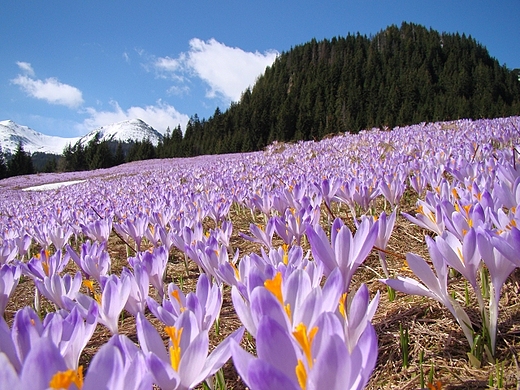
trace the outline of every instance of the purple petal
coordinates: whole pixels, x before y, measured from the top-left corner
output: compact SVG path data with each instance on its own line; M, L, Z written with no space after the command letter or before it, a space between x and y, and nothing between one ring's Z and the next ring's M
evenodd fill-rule
M123 362L121 354L117 347L107 343L101 347L94 357L88 369L88 372L82 390L107 390L118 389L125 390L122 385L124 384L123 366Z
M58 349L49 338L43 338L35 341L31 346L31 349L26 358L20 376L21 388L26 389L43 390L48 388L50 381L55 374L60 371L66 371L67 369L65 362Z
M408 277L399 277L398 275L397 279L381 279L380 281L384 283L394 289L398 291L403 292L409 294L416 295L425 296L437 299L435 295L423 285L415 280Z
M230 340L230 347L231 353L233 360L234 365L239 375L245 383L249 383L249 378L248 380L249 372L249 367L252 362L257 359L254 356L242 349L239 345L235 340Z
M311 385L310 388L317 389L338 390L351 389L351 375L357 374L350 369L348 350L343 341L339 336L332 334L316 358L316 362L308 375L308 381Z
M165 362L169 362L169 357L166 351L163 341L161 337L153 325L139 312L136 319L136 325L137 333L140 345L142 349L145 354L152 353L160 359Z
M155 355L151 353L149 353L146 358L147 366L154 379L155 384L156 384L162 389L177 389L180 383L180 378L178 374L171 366L169 362L162 360Z
M15 369L7 357L4 353L0 352L0 382L3 388L8 389L21 389L21 384L18 375Z
M200 382L195 382L204 365L208 353L209 339L207 331L203 331L195 337L186 349L187 350L182 351L182 356L180 361L178 370L181 382L181 385L187 388L193 388Z
M256 329L256 324L253 320L250 308L247 302L244 300L237 287L233 286L231 292L232 299L234 308L240 320L250 334L254 337L256 337L257 327Z
M295 349L295 345L289 332L276 321L266 316L259 323L256 342L258 357L273 366L278 368L290 378L295 381L297 381L295 370L298 360Z
M259 359L252 361L248 368L248 373L247 377L249 381L247 384L251 388L257 390L269 390L280 389L287 390L301 390L297 384L281 371L264 361Z
M204 367L197 378L195 379L194 383L199 383L208 377L212 375L222 367L229 359L231 355L231 350L230 346L232 342L239 343L243 336L244 331L244 327L240 327L239 329L234 332L218 345L207 358L205 362Z
M332 272L332 270L338 266L335 257L334 253L326 235L322 228L319 226L316 227L316 232L310 225L306 231L307 236L309 243L311 246L312 253L315 259L323 264L324 268L325 274L328 275Z

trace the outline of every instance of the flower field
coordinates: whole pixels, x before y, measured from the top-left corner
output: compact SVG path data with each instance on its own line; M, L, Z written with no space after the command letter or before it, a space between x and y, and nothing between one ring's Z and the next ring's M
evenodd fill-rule
M520 116L499 119L422 124L383 131L374 128L355 135L343 134L317 142L274 143L261 152L180 159L140 161L105 170L15 177L0 182L0 388L22 389L187 389L191 388L278 389L416 389L515 388L519 382L517 357L520 346L520 229Z

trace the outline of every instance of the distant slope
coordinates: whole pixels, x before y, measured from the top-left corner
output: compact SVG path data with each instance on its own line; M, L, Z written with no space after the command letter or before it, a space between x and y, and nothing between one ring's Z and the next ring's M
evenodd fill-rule
M474 119L502 117L520 114L520 84L517 73L508 69L490 56L486 48L467 35L441 33L415 24L403 23L400 27L392 26L371 37L356 34L300 44L280 55L251 88L245 91L240 100L223 113L217 110L213 116L203 121L194 116L185 130L184 148L191 154L206 154L258 150L275 140L286 141L320 139L329 134L341 132L356 132L374 127L389 128L423 122L430 122L470 118Z
M81 138L65 138L45 135L25 126L20 125L10 120L0 121L0 145L4 153L13 155L20 142L25 151L31 154L39 152L44 153L60 155L67 144L74 144Z
M100 141L129 143L148 139L156 147L163 138L161 134L143 121L139 119L134 119L116 123L98 128L92 131L83 137L69 138L65 138L54 136L49 136L38 132L26 126L20 125L10 120L0 121L0 145L4 153L13 155L20 141L25 152L32 154L37 153L61 155L67 145L73 145L80 141L85 146L99 133Z

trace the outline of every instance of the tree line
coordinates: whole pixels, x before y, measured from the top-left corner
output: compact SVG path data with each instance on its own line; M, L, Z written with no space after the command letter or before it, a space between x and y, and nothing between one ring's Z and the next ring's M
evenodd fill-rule
M356 133L363 129L378 128L390 128L424 122L502 117L520 114L520 83L518 70L510 70L489 55L487 49L470 36L438 32L413 23L403 23L400 27L393 25L373 36L355 34L318 41L314 39L304 44L298 45L281 54L252 87L245 90L238 102L233 102L224 113L218 107L208 119L200 119L196 113L191 117L183 134L180 126L167 131L162 141L156 147L148 140L126 144L109 143L95 138L87 144L68 145L61 157L47 168L63 171L105 168L125 162L153 158L165 158L252 151L261 149L273 141L319 140L328 135L343 132Z
M319 41L313 40L281 54L252 87L244 92L239 102L233 103L224 114L218 110L206 121L200 121L195 117L189 122L185 135L186 148L193 154L219 153L258 150L275 140L281 141L318 140L327 135L342 132L355 133L363 129L378 128L390 128L418 123L470 118L474 119L502 117L520 114L520 84L517 71L509 70L489 55L488 50L467 35L440 33L415 24L403 23L400 27L392 26L371 37L356 34Z

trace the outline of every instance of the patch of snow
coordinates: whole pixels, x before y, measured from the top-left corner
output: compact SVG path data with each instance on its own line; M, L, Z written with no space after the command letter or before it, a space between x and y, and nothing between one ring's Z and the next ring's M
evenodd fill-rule
M22 189L24 191L44 191L56 189L66 186L68 186L84 182L87 180L74 180L72 181L68 181L55 183L51 183L35 186Z

